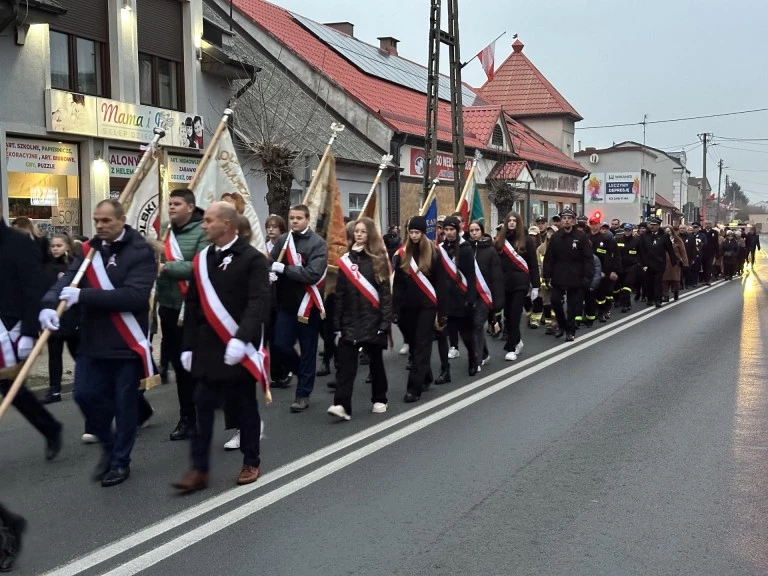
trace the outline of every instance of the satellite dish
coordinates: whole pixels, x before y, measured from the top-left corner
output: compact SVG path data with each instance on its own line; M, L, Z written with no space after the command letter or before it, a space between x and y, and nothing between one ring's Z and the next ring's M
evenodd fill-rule
M591 164L597 164L599 160L599 158L598 154L594 153L590 156L589 160Z

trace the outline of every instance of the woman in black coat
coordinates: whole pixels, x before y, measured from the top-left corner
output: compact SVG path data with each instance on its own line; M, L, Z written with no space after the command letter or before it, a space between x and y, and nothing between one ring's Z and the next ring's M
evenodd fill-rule
M475 310L474 327L475 349L478 367L486 364L490 358L487 347L485 335L485 324L491 312L495 315L504 309L505 296L504 277L499 256L495 248L493 240L490 236L485 234L484 226L482 222L475 220L469 226L470 245L473 251L476 264L476 278L478 298Z
M61 385L63 370L63 354L65 343L71 356L76 359L79 340L78 318L79 312L78 306L74 306L62 314L59 330L51 333L48 343L49 389L42 403L48 404L61 401ZM60 234L55 236L50 243L51 258L45 263L45 276L46 288L51 288L68 269L75 252L74 243L68 235Z
M339 269L336 287L336 303L334 324L340 335L337 353L339 364L333 405L328 408L328 413L341 421L351 420L353 384L357 373L359 348L363 348L368 355L372 389L372 412L380 415L387 411L387 379L383 361L383 352L388 346L392 312L392 299L389 277L388 253L372 218L361 217L354 226L354 239L349 251L338 262Z
M523 348L523 343L521 339L520 324L524 302L530 287L532 301L537 298L540 285L540 277L534 241L527 234L521 216L514 212L510 212L496 238L496 247L499 255L504 276L505 294L505 323L508 335L505 347L505 360L514 361Z

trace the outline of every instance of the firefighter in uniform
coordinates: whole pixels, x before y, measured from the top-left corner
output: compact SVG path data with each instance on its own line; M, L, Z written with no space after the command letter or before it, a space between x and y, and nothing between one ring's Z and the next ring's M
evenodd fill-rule
M615 242L608 236L609 228L607 223L601 224L596 218L590 218L589 223L590 232L589 239L593 253L601 262L601 281L596 291L587 291L585 295L585 324L591 327L595 319L602 323L606 322L609 317L613 299L613 283L617 280L621 265L620 260Z
M645 294L647 298L647 307L655 304L658 309L662 307L662 280L666 265L667 253L673 266L678 265L678 259L676 255L670 238L660 229L661 219L653 217L648 220L648 231L641 236L639 255L641 264L645 274Z
M617 285L618 290L617 295L618 300L621 306L621 312L626 313L631 310L631 294L636 281L636 276L639 265L639 251L640 237L634 234L634 226L630 223L623 223L623 234L616 236L615 241L621 257L621 271Z

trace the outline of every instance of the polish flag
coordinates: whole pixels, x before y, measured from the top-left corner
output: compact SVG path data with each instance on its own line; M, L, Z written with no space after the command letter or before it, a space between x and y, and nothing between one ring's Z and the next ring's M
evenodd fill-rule
M489 81L493 81L495 70L495 41L494 41L479 52L477 56Z

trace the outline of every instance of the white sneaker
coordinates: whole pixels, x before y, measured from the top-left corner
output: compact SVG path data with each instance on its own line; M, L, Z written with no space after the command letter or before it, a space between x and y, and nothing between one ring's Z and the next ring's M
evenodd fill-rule
M491 356L489 355L484 358L483 358L481 363L480 366L484 366L491 360Z
M409 352L409 345L406 343L402 345L402 346L399 350L399 354L402 355L407 355Z
M455 347L450 347L449 351L448 352L448 358L451 359L459 358L460 354L459 350Z
M505 356L505 360L508 361L513 361L517 360L517 354L513 351L509 351Z
M372 413L377 414L382 414L386 413L387 409L387 404L379 402L375 402L377 403L374 403L372 409Z
M523 341L521 339L520 341L516 347L515 349L515 353L519 355L523 349L524 345Z
M236 450L240 448L240 430L236 430L236 431L230 440L224 444L225 450Z
M347 413L343 406L339 405L333 405L328 408L327 413L339 419L340 420L347 421L351 420L351 416Z
M98 438L93 434L88 433L84 433L81 438L81 442L84 444L93 444L98 443Z

